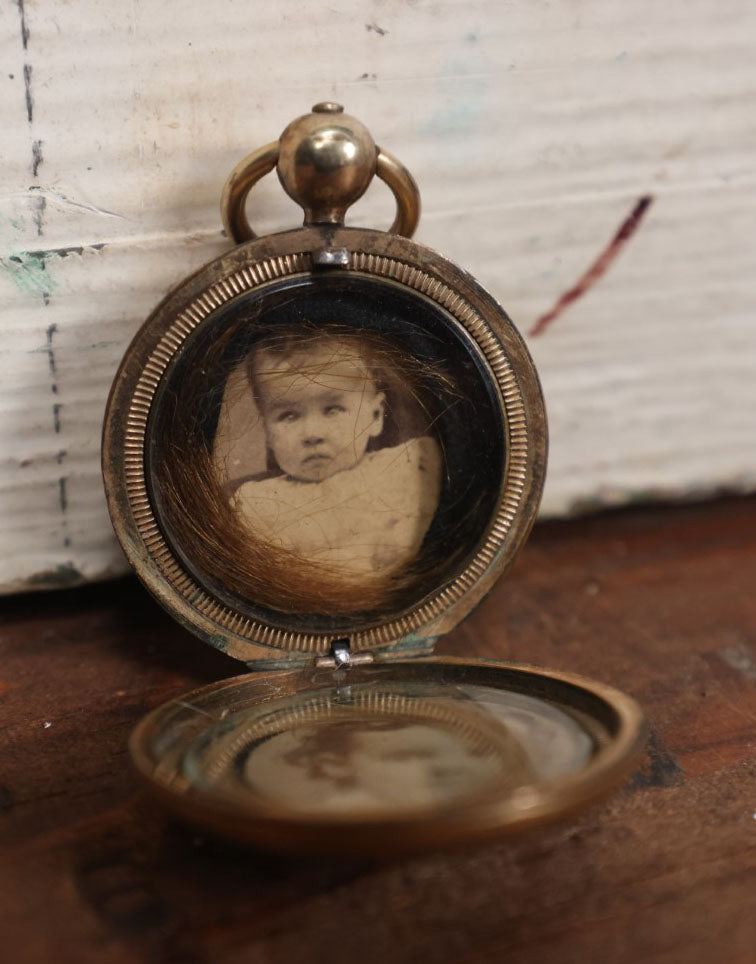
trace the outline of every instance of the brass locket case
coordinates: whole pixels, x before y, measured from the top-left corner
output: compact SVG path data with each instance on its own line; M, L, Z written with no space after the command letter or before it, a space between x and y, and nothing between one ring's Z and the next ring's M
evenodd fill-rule
M634 701L610 687L569 675L490 661L432 657L433 642L464 618L511 562L533 524L546 470L546 420L537 374L523 341L500 306L464 271L409 239L419 219L419 193L408 170L374 143L365 126L326 102L289 124L279 140L244 159L230 175L222 196L223 223L238 246L188 278L161 303L132 342L116 375L104 423L103 468L110 511L118 538L139 577L168 611L197 636L245 663L250 673L206 687L152 711L137 727L129 744L135 765L151 791L180 817L257 845L279 850L376 854L419 850L492 837L569 814L604 795L628 773L640 745L643 719ZM286 191L305 211L304 228L256 239L243 212L250 187L275 167ZM398 214L389 232L344 227L345 210L364 193L375 173L394 191Z

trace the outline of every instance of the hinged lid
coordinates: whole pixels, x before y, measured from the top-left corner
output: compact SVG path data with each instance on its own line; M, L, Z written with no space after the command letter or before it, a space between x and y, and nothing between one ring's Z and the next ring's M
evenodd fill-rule
M612 688L572 675L482 661L433 657L353 667L348 673L331 671L255 673L217 683L159 707L140 722L131 739L132 758L151 791L178 815L222 833L270 849L324 853L377 855L423 850L500 836L563 817L600 799L629 772L642 741L641 717L635 702Z

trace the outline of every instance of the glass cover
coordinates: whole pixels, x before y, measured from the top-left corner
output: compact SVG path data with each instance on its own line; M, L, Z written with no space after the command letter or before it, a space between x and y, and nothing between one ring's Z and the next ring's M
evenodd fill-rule
M490 691L483 687L439 687L432 683L390 683L337 686L257 705L232 713L208 728L188 748L181 761L181 774L198 788L239 797L309 816L400 816L461 803L493 790L501 792L565 775L584 765L596 748L595 738L564 710L522 694Z
M470 339L463 339L448 313L423 296L364 278L331 276L282 282L237 299L215 312L189 339L167 369L154 403L147 449L149 487L165 536L186 569L235 611L309 631L316 629L346 632L366 619L402 611L445 582L475 551L497 505L505 461L501 411L493 383L483 375L483 360Z
M572 797L568 788L590 780L625 743L623 753L638 735L633 701L612 690L566 677L478 662L446 661L433 658L304 673L282 672L242 677L209 687L152 713L138 728L131 746L140 771L172 795L180 809L225 813L222 829L257 839L256 829L278 823L296 836L296 826L338 827L346 824L378 827L420 821L427 831L429 821L478 813L478 820L507 824L529 813L563 809ZM633 722L629 736L622 714Z

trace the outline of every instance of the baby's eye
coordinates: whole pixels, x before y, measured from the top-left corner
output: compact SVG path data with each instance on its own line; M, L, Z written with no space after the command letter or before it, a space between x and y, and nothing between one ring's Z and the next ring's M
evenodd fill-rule
M276 422L292 422L296 420L300 415L294 410L283 410L276 415Z
M340 414L346 412L346 408L344 406L336 403L327 406L323 409L325 415L333 415Z

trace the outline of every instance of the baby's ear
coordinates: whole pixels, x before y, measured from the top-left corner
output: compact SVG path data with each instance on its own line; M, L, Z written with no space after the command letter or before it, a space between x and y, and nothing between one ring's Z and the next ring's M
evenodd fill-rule
M385 392L378 392L375 397L372 404L373 408L374 416L369 432L370 437L377 437L383 430L386 401Z

